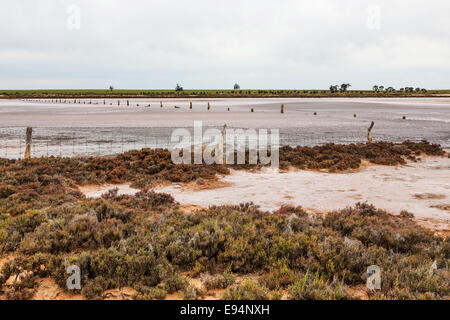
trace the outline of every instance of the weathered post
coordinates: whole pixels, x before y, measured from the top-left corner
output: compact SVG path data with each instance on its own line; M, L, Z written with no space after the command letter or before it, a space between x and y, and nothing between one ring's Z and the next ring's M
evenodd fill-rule
M26 142L25 155L25 159L30 159L31 157L31 153L32 135L32 129L31 127L27 127L26 132Z
M193 105L191 101L190 103L190 109L194 108L193 107Z
M374 122L372 120L370 127L368 129L367 137L369 145L370 144L372 143L372 137L371 132L374 126Z
M253 113L254 112L254 108L251 108L251 112Z
M104 99L103 104L106 105L106 101Z
M164 102L160 101L160 107L163 108L163 103Z
M281 107L281 114L284 114L284 104L282 104Z
M120 100L118 100L118 106L120 106Z
M131 105L130 104L128 99L127 102L127 106Z
M208 102L208 109L207 109L209 112L210 108L210 102Z
M222 164L226 164L226 156L224 152L225 148L225 143L226 135L227 125L225 124L223 128L222 133L221 141L219 147L219 155L217 156L221 157L222 161L223 161Z

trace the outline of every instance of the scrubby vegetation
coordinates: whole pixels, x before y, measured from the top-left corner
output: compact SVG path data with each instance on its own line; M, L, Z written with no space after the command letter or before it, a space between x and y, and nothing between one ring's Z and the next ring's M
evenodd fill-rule
M326 169L330 171L339 171L359 168L363 159L373 164L390 165L405 164L406 160L415 161L422 154L436 156L442 156L445 154L439 145L432 145L425 141L417 143L415 142L407 141L399 144L384 142L380 142L368 144L354 144L344 145L328 144L320 146L310 147L299 146L294 148L289 146L282 147L280 151L280 167L285 168L292 166L302 169Z
M227 174L228 168L224 166L174 166L170 160L170 153L162 150L141 150L107 158L85 158L69 159L49 158L15 161L0 159L0 297L10 299L31 299L38 288L38 279L51 278L66 292L67 265L77 265L81 268L82 290L73 292L90 299L101 298L104 291L124 287L135 288L138 299L163 299L169 294L179 292L185 299L202 299L212 290L223 290L221 297L229 299L354 299L349 289L366 283L368 266L377 264L382 270L382 288L378 291L366 291L367 297L375 299L449 299L450 241L416 225L409 215L395 217L368 204L362 204L326 215L310 216L302 208L283 207L275 213L262 212L253 204L213 207L186 214L170 195L154 193L147 188L158 181L190 181L213 178L217 172ZM342 169L351 168L362 159L385 164L402 163L404 157L414 158L420 154L442 154L440 147L422 143L416 144L408 142L400 145L380 143L370 145L328 146L309 148L283 148L281 156L285 162L298 167ZM134 196L118 196L115 190L98 199L86 199L77 189L77 185L108 182L114 183L130 181L144 189ZM193 278L200 278L204 288L194 287L188 282Z

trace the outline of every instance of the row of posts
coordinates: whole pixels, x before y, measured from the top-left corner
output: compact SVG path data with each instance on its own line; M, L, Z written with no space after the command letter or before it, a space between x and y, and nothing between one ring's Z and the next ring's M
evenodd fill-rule
M26 159L30 159L31 157L32 136L33 131L32 127L27 127L26 130L26 140L24 158ZM373 121L372 121L367 133L367 139L369 144L373 142L371 132L375 124ZM222 134L224 135L226 131L226 126L225 124Z
M281 104L280 112L283 114L285 113L285 108L284 104ZM67 103L67 100L62 101L62 99L56 99L55 102L63 103ZM211 106L210 102L208 102L207 109L209 111L211 110ZM189 109L193 110L193 104L194 103L190 102ZM130 101L126 99L126 105L130 107ZM118 99L117 104L119 106L121 105L121 101L119 100ZM163 108L163 103L164 102L160 101L160 107ZM250 108L250 112L254 113L254 108ZM312 115L316 116L319 114L315 111ZM406 116L403 116L401 119L406 120ZM353 116L355 119L357 116L356 112ZM106 100L103 100L103 104L106 105ZM81 100L78 100L78 104L81 104ZM226 111L230 111L230 107L228 107ZM74 102L76 105L77 101L75 98ZM92 104L92 100L91 102L90 100L88 104ZM136 104L137 107L141 106L139 105L141 104ZM83 104L85 104L85 101L83 101ZM175 108L180 108L176 106L175 106ZM35 101L39 101L37 100L32 100ZM150 104L147 106L150 107ZM53 100L50 101L53 102ZM112 105L112 103L109 104Z

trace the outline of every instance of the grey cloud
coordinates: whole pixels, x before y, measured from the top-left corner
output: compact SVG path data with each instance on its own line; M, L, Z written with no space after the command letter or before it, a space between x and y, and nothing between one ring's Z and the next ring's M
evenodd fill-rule
M344 1L326 0L307 1L297 0L272 1L260 0L197 1L83 0L3 0L2 5L3 17L0 21L0 88L103 88L112 83L119 88L172 88L178 82L189 88L228 88L237 80L245 88L327 88L330 83L351 82L354 88L370 88L375 82L398 87L408 85L435 88L448 88L450 80L450 1L436 0L425 6L422 1L387 0L369 1L348 0ZM68 7L77 5L81 11L81 23L79 31L67 29ZM374 5L381 9L381 30L367 29L368 7Z

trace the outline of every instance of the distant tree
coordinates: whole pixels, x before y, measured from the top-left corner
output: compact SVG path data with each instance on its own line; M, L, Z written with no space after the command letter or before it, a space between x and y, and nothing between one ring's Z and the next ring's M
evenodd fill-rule
M387 88L386 91L389 92L395 92L396 90L391 86Z
M346 92L351 85L347 83L343 83L345 84L341 84L340 89L341 92Z
M183 87L178 84L177 83L175 90L175 91L179 91L177 92L182 91L184 90Z
M421 91L421 87L420 89L419 87L415 89L416 92L420 92Z
M235 89L233 90L240 90L240 85L237 83L235 83L233 88Z
M110 85L109 90L113 91L115 89L113 88L115 87L111 86Z
M374 90L372 91L378 92L379 90L379 86L378 85L374 85L372 89Z
M331 93L334 93L338 91L338 86L336 85L331 85L329 89Z
M379 91L384 91L385 87L384 89L384 86L379 86Z

